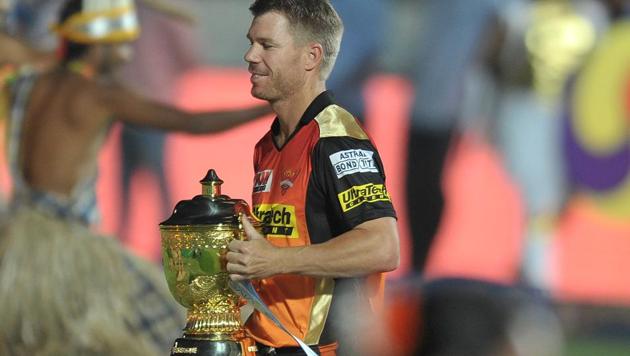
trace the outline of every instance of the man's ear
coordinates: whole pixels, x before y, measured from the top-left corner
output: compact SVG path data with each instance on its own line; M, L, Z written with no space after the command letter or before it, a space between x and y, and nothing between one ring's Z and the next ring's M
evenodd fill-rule
M321 63L323 59L324 50L321 44L315 42L308 44L307 48L305 68L307 71L311 71L318 67Z

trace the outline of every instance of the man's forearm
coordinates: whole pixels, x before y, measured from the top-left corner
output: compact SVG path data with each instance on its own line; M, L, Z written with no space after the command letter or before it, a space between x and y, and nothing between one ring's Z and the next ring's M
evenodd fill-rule
M258 105L253 107L245 109L227 111L207 112L194 115L192 125L188 131L192 133L197 133L220 132L254 120L271 112L269 105Z
M396 269L399 264L399 243L395 220L391 218L382 218L364 223L353 229L324 243L294 248L282 248L282 257L279 262L279 273L286 274L297 274L321 277L354 277L379 272L387 272Z

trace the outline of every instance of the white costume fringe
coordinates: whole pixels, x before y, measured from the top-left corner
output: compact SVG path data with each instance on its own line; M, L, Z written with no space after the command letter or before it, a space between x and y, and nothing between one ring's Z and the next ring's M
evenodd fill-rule
M151 355L166 354L168 350L158 350L155 343L143 331L134 292L136 282L128 267L130 260L143 276L161 288L158 292L174 301L159 270L133 257L113 240L94 234L85 226L59 219L33 209L20 208L0 232L0 355ZM176 322L171 319L165 322L164 336L172 334L172 342L179 332ZM184 325L183 310L179 327Z

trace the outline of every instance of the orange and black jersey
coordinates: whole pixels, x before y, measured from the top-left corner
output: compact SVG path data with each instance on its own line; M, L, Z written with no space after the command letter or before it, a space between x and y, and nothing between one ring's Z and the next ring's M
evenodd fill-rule
M264 224L264 233L269 241L276 246L285 247L301 246L325 242L352 229L363 222L383 217L395 217L395 213L385 185L385 175L379 154L365 132L350 113L334 103L329 92L324 92L317 97L306 110L294 132L282 147L277 147L273 137L278 133L279 123L277 117L269 131L256 145L254 156L255 175L252 200L254 213ZM317 278L295 275L279 275L259 281L259 293L271 310L292 333L311 345L333 343L339 338L337 325L344 312L339 305L340 296L352 298L353 304L367 306L371 296L366 284L367 278ZM295 341L275 326L266 318L255 311L247 324L247 329L258 342L275 347L296 346Z

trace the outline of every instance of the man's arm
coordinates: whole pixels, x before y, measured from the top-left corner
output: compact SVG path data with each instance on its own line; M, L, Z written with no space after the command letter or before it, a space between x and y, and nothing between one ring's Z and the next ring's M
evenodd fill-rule
M337 278L363 276L371 273L392 271L399 266L399 238L395 219L390 217L384 217L363 222L351 230L324 243L292 248L279 248L272 245L246 221L242 222L249 241L232 241L229 246L229 251L226 256L227 260L227 270L233 280L256 279L263 278L279 274L298 274L319 277L333 277Z
M270 107L266 104L245 109L194 113L188 112L147 99L119 86L115 87L108 86L101 88L100 95L108 111L115 119L141 126L151 127L171 131L181 131L196 134L218 132L223 131L253 120L271 112Z
M0 65L6 64L21 65L29 64L37 67L41 69L50 67L55 63L54 52L40 52L30 47L23 42L5 33L0 32Z

